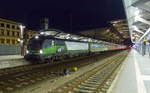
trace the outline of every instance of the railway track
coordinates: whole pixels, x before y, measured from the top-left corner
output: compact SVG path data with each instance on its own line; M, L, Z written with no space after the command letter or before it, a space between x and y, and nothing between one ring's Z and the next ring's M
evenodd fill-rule
M62 72L64 68L74 67L75 66L79 67L79 68L92 63L90 62L92 61L94 63L93 61L99 60L100 59L105 58L104 56L97 58L93 56L93 58L84 58L85 63L84 61L82 64L83 59L81 58L78 59L79 62L77 62L77 59L72 60L68 60L68 62L64 61L65 62L58 62L54 64L42 64L30 66L22 66L14 69L12 68L8 70L8 68L5 72L5 70L0 71L0 93L17 93L13 91L20 90L22 88L24 88L37 83L38 82L42 82L44 80L53 80L59 78L61 75L62 77ZM107 55L108 56L113 54L114 53ZM114 57L115 60L118 57ZM9 70L13 69L12 70L12 71ZM80 65L79 63L80 61ZM20 91L19 93L21 93Z
M30 71L34 69L37 69L45 67L52 65L55 65L56 64L68 62L76 60L80 60L81 58L81 60L85 58L93 57L96 55L92 55L90 56L81 57L70 59L68 59L63 61L53 62L54 63L41 64L31 65L33 64L27 65L14 67L12 68L13 67L10 68L0 69L0 77L6 75L8 75L21 72ZM106 53L108 55L104 56L103 57L103 58L107 57L114 54L116 53L109 53L111 54L107 53L109 54ZM102 54L99 55L105 55L105 53L102 53Z
M83 74L85 75L80 76L77 78L71 81L70 81L62 86L57 88L58 89L53 90L47 93L106 93L112 81L115 76L114 73L118 68L121 64L122 62L125 58L125 55L124 58L122 54L119 54L121 55L115 57L112 59L111 59L112 61L107 62L91 70L87 73Z

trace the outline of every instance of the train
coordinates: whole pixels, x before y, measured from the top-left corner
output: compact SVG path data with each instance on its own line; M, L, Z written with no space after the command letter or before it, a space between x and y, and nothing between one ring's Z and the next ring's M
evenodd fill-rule
M77 40L63 39L57 38L53 36L49 35L45 35L39 34L41 35L37 35L30 39L27 45L26 55L23 57L27 60L32 61L39 63L40 61L41 63L48 62L53 62L54 60L58 60L62 59L75 57L79 56L92 54L97 53L104 51L117 50L124 49L127 47L121 45L105 42L97 42L81 41Z

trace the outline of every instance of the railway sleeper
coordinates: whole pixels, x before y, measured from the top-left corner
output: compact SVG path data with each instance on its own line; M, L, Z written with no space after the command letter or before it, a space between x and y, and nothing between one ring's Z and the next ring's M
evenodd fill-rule
M87 85L92 85L99 86L100 83L95 83L91 82L87 82L85 83L81 83Z
M83 86L91 87L95 86L93 87L98 87L100 85L94 84L95 85L84 83L80 86Z
M72 91L76 90L74 91L78 90L76 89L81 90L93 92L97 90L96 89L83 87L79 87L81 88L77 88Z
M101 84L97 81L98 82L93 81L95 82L91 81L85 81L85 83L94 84L98 84L96 85Z
M78 88L90 90L96 90L97 88L93 85L89 87L90 86L85 86L82 85L78 86Z
M93 93L95 92L91 90L81 89L75 88L72 93Z

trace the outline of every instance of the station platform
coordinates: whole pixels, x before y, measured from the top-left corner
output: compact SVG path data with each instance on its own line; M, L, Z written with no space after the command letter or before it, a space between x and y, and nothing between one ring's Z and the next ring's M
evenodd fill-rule
M113 82L108 92L109 93L150 93L150 59L149 55L145 55L143 56L139 54L136 50L132 49L129 54L127 58L126 58L124 63L117 76Z
M15 59L19 59L24 57L20 55L0 55L0 61L3 60Z
M1 55L0 58L0 69L9 68L18 66L27 65L30 63L26 61L22 58L24 57L20 55Z

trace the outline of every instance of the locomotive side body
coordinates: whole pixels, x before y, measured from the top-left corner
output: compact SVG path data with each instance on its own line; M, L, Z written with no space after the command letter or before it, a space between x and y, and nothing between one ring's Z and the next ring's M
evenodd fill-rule
M90 43L90 52L95 52L106 51L107 49L107 48L104 44L100 43Z
M76 56L90 52L89 51L89 46L87 41L86 43L84 42L75 41L65 40L53 38L42 36L37 39L38 38L32 38L29 43L27 49L27 54L25 55L25 59L29 60L40 61L42 62L46 60L50 61L53 60L58 59L62 59L66 57L71 57Z
M69 57L73 57L82 55L86 55L90 53L97 53L102 51L106 51L120 49L120 45L118 45L110 43L99 43L89 42L79 41L64 39L58 39L53 37L47 36L40 36L36 37L31 38L27 47L27 54L25 55L25 59L30 60L32 60L36 62L44 62L48 61L48 62L59 59L63 59Z
M89 47L88 43L82 42L69 41L65 41L66 46L67 48L67 52L68 54L74 56L72 55L77 55L87 53L89 52Z

